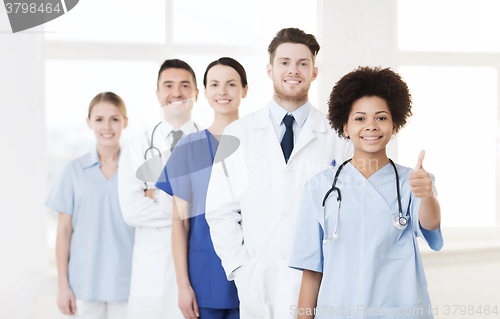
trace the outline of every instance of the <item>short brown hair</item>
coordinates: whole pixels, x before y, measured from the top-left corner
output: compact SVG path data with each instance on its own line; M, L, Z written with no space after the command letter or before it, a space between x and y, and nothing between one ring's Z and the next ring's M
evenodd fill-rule
M90 103L88 111L88 118L90 118L90 115L93 107L97 104L103 102L107 102L112 104L118 107L120 110L124 118L127 118L127 113L125 104L121 97L116 94L112 92L104 92L98 94L94 97Z
M192 76L194 81L195 87L196 89L197 87L197 82L195 73L191 67L190 66L190 65L183 61L178 59L167 59L169 60L165 60L163 64L162 64L158 73L157 84L157 88L158 86L158 82L160 78L162 72L168 69L172 68L183 69L191 73Z
M271 42L268 47L268 51L270 58L270 62L272 65L275 54L277 48L280 44L287 43L292 43L303 44L307 46L310 50L312 54L313 62L320 49L320 46L316 39L314 35L305 33L305 32L297 28L286 28L279 31Z

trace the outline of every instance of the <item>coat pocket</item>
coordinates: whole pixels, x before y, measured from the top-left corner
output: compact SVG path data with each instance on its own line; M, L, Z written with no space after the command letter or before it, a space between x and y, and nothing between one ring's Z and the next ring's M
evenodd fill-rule
M379 260L384 261L410 258L414 254L413 233L411 229L411 221L408 222L408 226L403 230L397 229L394 225L394 219L399 216L399 212L381 212L378 220L377 243L377 256Z
M237 288L240 305L240 314L241 318L271 318L263 294L263 287L262 285L263 275L260 268L258 257L254 257L235 271L235 283Z
M209 300L210 296L211 284L210 285L211 277L210 263L209 256L209 252L203 251L194 251L190 250L188 253L189 261L188 259L189 275L191 284L196 294L197 300Z

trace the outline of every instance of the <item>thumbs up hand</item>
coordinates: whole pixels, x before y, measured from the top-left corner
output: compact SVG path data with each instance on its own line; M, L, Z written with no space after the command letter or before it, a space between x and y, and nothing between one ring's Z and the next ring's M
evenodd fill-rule
M413 192L415 197L420 198L426 198L434 196L434 193L432 189L432 180L429 173L425 171L422 165L425 154L425 150L422 150L419 155L416 166L415 167L414 172L409 175L409 183L411 187L411 191Z

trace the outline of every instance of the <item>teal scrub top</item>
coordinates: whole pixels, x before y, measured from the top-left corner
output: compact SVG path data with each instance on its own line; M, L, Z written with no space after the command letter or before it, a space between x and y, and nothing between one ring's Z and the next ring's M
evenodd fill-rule
M123 219L118 200L117 183L117 172L108 181L100 169L100 162L96 147L93 151L68 163L62 173L53 185L45 204L54 211L71 215L73 231L71 238L68 267L68 274L69 284L76 298L85 301L126 302L129 296L133 246L134 242L134 228L127 225Z
M318 174L308 181L305 187L296 223L295 235L289 263L289 267L301 270L305 269L323 273L317 303L316 318L433 318L426 280L416 237L422 237L433 250L440 250L443 244L440 227L433 231L423 230L418 221L420 200L411 193L408 176L414 170L397 164L403 214L408 217L408 227L404 230L396 229L393 222L395 216L399 216L395 173L392 165L388 164L367 179L349 162L341 171L337 183L342 197L337 237L324 245L322 200L332 184L337 168L330 168ZM336 223L337 205L337 196L335 191L330 194L326 204L326 230L328 239L333 236Z

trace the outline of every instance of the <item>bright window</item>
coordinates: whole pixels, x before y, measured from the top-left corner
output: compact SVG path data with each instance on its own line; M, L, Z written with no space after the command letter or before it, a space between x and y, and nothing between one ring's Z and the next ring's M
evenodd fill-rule
M87 153L96 142L92 132L87 126L86 121L89 103L96 94L106 91L111 91L121 96L126 105L130 126L135 126L150 122L159 118L160 107L155 95L157 74L159 66L156 62L142 61L115 61L93 60L47 60L45 66L46 84L46 121L48 132L48 141L47 150L50 157L61 157L61 159L73 159L75 155ZM127 129L122 136L122 144L125 139Z
M500 214L497 207L497 186L500 182L497 176L499 125L497 114L500 106L499 101L498 81L500 53L499 20L496 15L500 10L500 1L494 0L467 1L463 0L397 0L398 24L399 70L408 83L414 102L414 114L408 127L398 135L398 152L400 161L406 165L413 167L420 149L427 150L426 169L436 174L436 182L442 208L442 224L446 227L485 227L498 226Z
M496 0L420 0L416 1L404 0L398 0L398 35L399 49L408 51L473 52L500 52L500 37L498 32L500 28L500 20L498 16L500 9L500 1Z
M265 50L276 32L286 27L297 27L309 33L317 34L317 1L293 0L267 1L263 0L245 1L223 0L172 0L172 40L174 44L185 44L219 46L250 46L259 47Z
M160 44L165 43L166 33L166 4L164 0L143 0L139 1L127 0L82 0L71 10L62 16L45 24L45 39L51 41L72 41L116 43L137 43Z
M409 86L413 101L413 115L407 127L398 134L398 158L400 163L413 168L421 149L426 149L426 158L423 165L426 170L436 175L436 181L442 212L442 223L443 227L458 226L464 227L491 226L495 224L496 165L497 115L497 71L492 68L468 67L400 67L400 72Z

